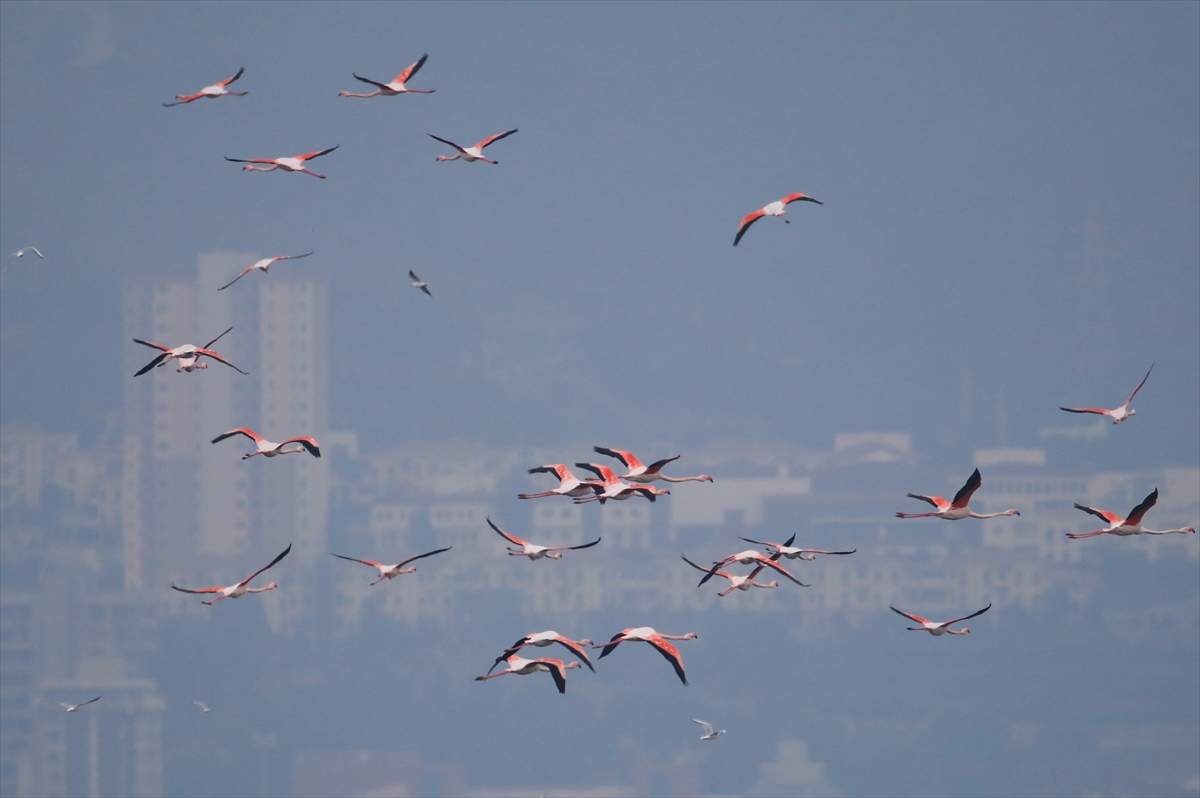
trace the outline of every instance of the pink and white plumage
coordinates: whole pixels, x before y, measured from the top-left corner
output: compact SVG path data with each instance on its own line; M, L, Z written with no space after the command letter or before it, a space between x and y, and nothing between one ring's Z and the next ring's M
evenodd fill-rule
M569 650L583 662L588 668L594 672L594 668L586 652L585 646L593 645L592 639L584 639L577 641L569 639L552 630L527 634L517 641L500 655L489 670L489 674L497 665L527 646L546 647L555 644L561 645Z
M573 546L545 546L529 543L501 529L487 518L487 522L492 529L505 539L519 548L507 547L510 556L524 556L532 560L544 558L555 559L561 559L563 551L588 548L597 545L601 539L589 543Z
M787 196L745 216L742 221L735 237L734 246L738 244L743 236L753 223L766 216L783 217L787 205L795 201L809 201L823 206L822 202L806 195L796 192ZM784 218L785 223L791 223L788 219Z
M1123 536L1146 534L1151 535L1161 535L1177 533L1195 533L1196 529L1191 526L1165 530L1153 530L1143 527L1141 521L1146 512L1156 504L1158 497L1157 487L1123 519L1114 513L1089 507L1075 503L1075 508L1100 518L1109 524L1108 528L1085 533L1066 533L1069 538L1078 539L1108 534Z
M612 469L602 465L589 463L576 463L577 467L583 468L591 471L601 478L601 482L591 481L587 483L594 495L575 499L575 505L597 501L603 504L609 499L623 501L639 494L654 503L659 495L670 495L670 489L660 489L652 485L626 483L616 476Z
M162 103L166 107L189 103L202 98L215 98L223 96L245 96L248 92L231 91L227 87L241 77L244 71L244 67L239 69L237 73L231 77L212 85L206 86L196 93L191 95L176 95L176 102Z
M795 578L786 568L777 562L778 556L766 557L754 550L747 550L738 553L732 554L719 560L715 561L711 569L700 569L707 570L706 576L702 578L698 586L702 585L718 573L718 568L736 562L742 564L754 564L773 569L798 585L806 587L810 586Z
M270 457L293 453L298 453L306 450L315 457L321 457L319 446L314 438L307 436L294 437L278 443L268 441L249 428L237 428L221 434L210 442L214 444L231 437L241 435L251 439L256 444L256 451L243 455L243 460L259 455ZM292 443L301 444L297 447L292 449L283 448Z
M713 478L708 475L703 475L679 478L667 476L661 473L661 469L666 465L680 458L676 456L659 460L648 466L644 464L632 453L627 451L595 446L594 451L617 459L626 466L628 472L619 478L624 481L645 484L658 480L674 483L679 483L693 481L702 481L712 482Z
M652 646L666 659L670 662L676 674L684 685L688 685L681 655L677 648L667 641L696 639L698 635L692 632L681 635L671 635L660 633L651 627L633 627L624 629L615 635L606 643L591 646L603 649L599 659L606 657L615 650L621 642L647 642Z
M764 542L742 537L740 539L767 547L775 554L779 554L789 559L799 559L809 561L814 561L817 555L847 555L855 553L857 549L849 551L833 551L797 548L792 546L796 536L794 534L782 544L771 542Z
M951 502L939 496L929 496L907 493L908 497L924 501L935 507L935 511L923 513L908 513L896 512L896 518L914 518L935 517L947 520L960 520L969 517L983 519L1021 514L1017 509L1010 509L996 513L980 514L973 512L968 505L973 494L982 484L981 475L977 467L973 473Z
M311 252L298 255L276 256L262 259L247 267L236 277L228 283L217 289L218 291L226 289L249 273L257 269L269 274L269 267L276 262L284 260L306 258L314 253L310 251Z
M912 631L926 631L935 636L940 636L944 634L963 635L970 633L970 628L964 628L960 630L953 630L948 627L953 624L976 617L988 611L992 606L990 602L986 607L970 615L939 623L930 621L921 617L900 610L892 606L888 605L893 611L921 625L917 627L907 627Z
M156 367L165 365L173 360L179 360L180 365L176 372L191 372L197 369L207 369L207 364L200 361L200 357L208 357L231 367L243 374L248 374L211 349L212 345L222 337L234 328L230 327L225 331L202 347L198 347L190 344L172 348L159 344L139 339L131 339L136 343L161 350L163 354L158 356L134 374L135 377L146 373Z
M435 161L451 161L461 159L467 162L484 161L493 164L499 163L486 157L482 153L484 148L497 141L516 133L519 129L513 129L489 137L470 147L465 148L450 141L431 134L427 134L439 141L452 147L459 152L453 156L437 156Z
M529 474L542 473L554 473L560 482L558 487L550 490L537 493L517 495L521 499L531 499L558 495L570 497L581 497L594 495L593 485L601 484L594 481L583 481L578 479L564 463L539 466L528 470Z
M721 598L736 590L746 591L752 588L774 588L778 586L778 582L774 580L768 583L755 582L755 578L766 566L760 564L749 574L745 576L736 575L722 570L705 568L689 560L685 555L681 554L681 558L694 568L707 574L701 584L713 575L725 578L730 581L730 587L718 593Z
M248 588L249 583L260 574L270 569L290 553L291 544L266 566L255 572L245 579L234 585L223 587L215 587L196 589L185 589L172 584L172 588L181 592L196 594L221 594L216 598L202 603L208 605L212 605L227 598L238 598L248 593L261 593L276 589L278 585L275 581L262 588Z
M340 91L338 96L357 98L367 98L377 96L394 96L410 93L433 93L437 90L420 90L407 88L406 84L421 68L428 58L428 54L424 54L420 59L409 66L391 81L386 83L375 81L352 73L357 80L375 86L376 90L367 94L354 93L347 91Z
M255 171L268 172L280 169L290 172L301 172L325 180L325 176L309 170L305 165L307 161L323 156L336 150L341 145L335 145L334 147L297 156L271 159L237 159L225 157L227 161L245 164L241 167L246 171ZM269 164L265 167L257 167L252 164Z
M1137 411L1129 406L1133 399L1145 383L1154 366L1153 362L1144 378L1133 391L1122 406L1111 410L1098 408L1070 408L1060 406L1060 409L1068 412L1104 415L1110 417L1114 426L1135 415Z
M526 675L539 672L550 672L560 693L565 693L566 687L566 670L580 667L579 662L573 661L564 665L563 660L546 658L530 660L514 654L506 658L507 666L503 671L492 674L476 677L476 681L483 681L510 674L521 675Z
M417 569L415 566L404 570L404 566L419 559L426 558L450 550L452 545L409 558L397 564L389 565L369 560L350 557L330 553L335 557L364 564L379 569L381 575L368 586L373 586L385 579L390 580L402 574L415 573Z

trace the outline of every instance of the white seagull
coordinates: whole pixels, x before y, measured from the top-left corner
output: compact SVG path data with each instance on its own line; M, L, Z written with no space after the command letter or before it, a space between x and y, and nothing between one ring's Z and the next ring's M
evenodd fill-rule
M13 258L22 258L26 254L31 252L40 258L44 258L43 254L35 246L27 246L11 254L6 261L3 271L6 273L7 269Z
M203 713L208 713L212 711L210 706L204 702L197 700L193 700L193 704L199 707Z
M66 712L70 713L77 712L82 707L100 700L101 696L97 696L97 697L79 704L70 704L62 702L57 703L64 708Z
M702 720L693 718L692 722L699 724L702 726L704 733L700 739L707 741L714 740L722 734L727 732L725 730L715 731L712 725Z
M432 294L428 287L428 284L420 279L413 270L409 270L408 274L413 281L410 287L417 288L421 290L428 295L432 297Z

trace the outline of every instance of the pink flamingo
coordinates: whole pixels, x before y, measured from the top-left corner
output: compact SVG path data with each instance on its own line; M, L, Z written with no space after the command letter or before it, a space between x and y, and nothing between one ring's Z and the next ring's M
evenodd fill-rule
M428 133L428 135L458 150L458 154L451 156L437 156L436 161L451 161L461 159L467 162L484 161L495 165L499 162L487 158L481 153L484 148L497 141L518 132L517 128L494 135L481 141L472 147L464 148L450 141Z
M1129 513L1127 518L1122 518L1113 513L1077 504L1075 508L1101 518L1109 524L1109 528L1086 533L1067 533L1068 538L1077 539L1107 534L1123 536L1143 534L1158 535L1177 533L1195 533L1196 529L1191 526L1159 531L1145 528L1141 525L1142 516L1157 503L1158 493L1157 488Z
M594 672L594 668L586 652L585 646L592 645L593 641L589 639L575 641L565 637L552 630L528 634L517 641L500 655L489 670L489 674L497 665L527 646L544 647L557 643L565 647L578 657L588 668Z
M475 681L483 681L509 674L524 675L540 672L550 672L560 693L565 693L566 687L566 670L581 667L578 662L573 661L564 665L563 660L546 658L542 659L528 660L514 654L507 658L507 667L503 670L493 674L476 677Z
M531 561L543 558L556 559L561 559L563 551L583 549L594 546L600 542L600 538L592 542L575 546L557 546L547 547L529 543L514 536L502 530L487 518L487 522L491 528L504 538L520 548L507 547L509 556L527 556Z
M417 90L407 88L405 84L410 79L421 69L429 55L425 54L417 61L404 70L391 83L383 83L371 80L352 73L357 80L377 87L375 91L367 94L361 94L344 91L339 92L339 96L361 98L367 98L377 96L394 96L407 93L433 93L437 90Z
M754 578L766 567L760 564L748 576L741 576L720 570L713 570L714 574L730 580L730 587L718 593L722 598L735 590L746 591L753 587L764 588L774 588L778 586L778 582L774 580L768 583L755 582ZM696 564L681 554L681 558L695 569L707 573L711 570Z
M531 499L559 495L571 497L580 497L594 494L593 485L598 484L593 481L580 481L569 469L566 464L552 464L529 469L527 473L554 473L560 481L559 487L551 490L538 493L517 495L521 499Z
M620 643L628 641L646 642L651 645L671 663L677 675L685 686L688 684L686 677L682 658L677 648L666 641L695 639L699 636L694 631L681 636L660 633L650 627L627 628L612 637L609 642L602 645L593 645L592 648L602 648L601 659L612 653Z
M319 458L321 456L318 444L312 437L306 436L294 437L279 443L268 441L249 428L239 428L222 433L210 442L214 444L236 435L243 435L251 439L256 444L256 451L243 455L242 459L245 460L257 455L262 455L269 457L293 453L298 453L306 450L315 457ZM291 449L283 448L291 443L297 443L301 446Z
M228 85L239 79L244 71L244 66L233 76L225 80L203 88L197 93L190 95L176 95L176 102L164 103L164 107L171 107L181 104L189 103L202 98L215 98L227 95L232 96L244 96L249 92L228 91Z
M759 219L766 216L784 217L785 206L795 201L809 201L823 206L823 202L798 192L789 195L760 209L745 216L742 221L735 238L734 246L736 246L750 226ZM788 219L784 218L785 223L791 223Z
M985 514L979 514L971 511L968 505L972 495L982 484L980 472L977 467L971 476L955 496L952 502L937 496L927 496L909 493L908 497L924 501L934 506L936 510L932 512L912 514L897 512L896 518L913 518L936 517L948 520L959 520L969 517L983 519L1003 516L1020 515L1019 510L1011 509L1000 512Z
M628 473L619 478L625 481L645 484L658 480L675 483L694 481L703 481L712 482L713 478L708 475L703 475L679 478L671 477L661 474L661 468L667 464L681 457L676 456L656 461L647 467L630 452L595 446L594 451L617 459L626 466Z
M291 157L286 157L271 159L236 159L225 157L227 161L243 163L242 170L268 172L280 169L290 172L301 172L325 180L325 176L311 171L305 167L305 162L327 154L337 149L341 145L336 145L332 148ZM256 167L251 164L272 164L267 167Z
M1133 399L1144 384L1154 366L1153 362L1152 365L1143 379L1130 395L1123 405L1115 409L1111 410L1096 408L1069 408L1060 406L1061 410L1074 413L1086 413L1103 415L1111 417L1114 425L1136 415L1136 410L1129 407Z
M298 259L310 256L313 252L291 256L276 256L262 259L247 267L236 277L228 283L217 289L219 291L227 288L252 271L257 269L269 274L269 268L274 262L291 259Z
M380 572L380 577L368 585L373 586L385 579L390 580L402 574L416 573L416 566L403 570L404 566L419 559L426 558L450 550L451 546L412 557L394 565L388 565L373 561L331 554L336 557L360 563L377 568Z
M214 587L198 589L185 589L172 584L172 588L181 592L196 594L212 594L217 593L222 594L215 599L201 602L206 605L212 605L227 598L238 598L248 593L260 593L273 590L279 587L275 581L262 588L249 588L248 584L256 577L271 568L284 558L290 552L291 544L265 567L257 571L241 582L227 587Z
M809 585L801 582L790 574L788 570L777 562L778 554L769 558L754 550L746 550L726 557L713 563L712 567L698 585L702 585L717 573L717 568L736 562L742 564L756 564L773 569L798 585L808 587Z
M992 605L990 604L986 607L967 616L940 623L936 623L912 614L907 613L889 605L893 611L922 625L918 627L907 627L911 631L928 631L931 635L938 636L943 634L964 635L970 632L969 628L964 628L956 631L949 628L951 624L970 619L978 616L988 611Z
M791 546L795 539L794 533L785 543L781 544L773 542L763 542L741 537L742 540L764 546L789 559L799 559L809 561L814 561L817 555L846 555L855 553L857 549L849 551L832 551L796 548Z
M144 374L158 366L164 365L175 359L179 359L180 365L176 372L191 372L197 369L207 369L207 363L201 362L200 358L206 356L224 364L243 374L247 374L214 351L209 347L234 328L230 327L225 331L202 347L198 347L189 344L173 348L169 348L163 345L134 338L135 343L158 349L163 353L135 373L135 377Z
M580 504L597 501L603 504L610 499L621 501L627 500L635 495L640 495L654 502L659 495L670 495L669 489L659 489L652 485L633 485L621 481L609 467L601 465L586 463L576 463L577 467L589 470L601 477L601 482L591 481L587 483L594 492L593 496L575 499L575 504Z

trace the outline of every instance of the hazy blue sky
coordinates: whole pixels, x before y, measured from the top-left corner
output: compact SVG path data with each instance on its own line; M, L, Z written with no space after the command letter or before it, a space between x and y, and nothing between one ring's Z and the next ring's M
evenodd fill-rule
M932 474L966 473L972 447L1040 445L1042 428L1090 423L1057 410L1059 404L1116 407L1156 361L1134 420L1053 465L1089 473L1198 465L1200 454L1200 3L881 4L480 4L32 3L0 2L0 254L36 244L47 258L13 261L0 298L0 420L101 438L119 422L125 380L122 281L193 275L200 252L316 253L276 268L328 280L332 358L331 428L356 430L365 450L461 437L493 446L561 446L574 441L694 449L718 440L783 441L826 450L837 431L907 431ZM373 615L357 633L335 638L330 617L291 641L270 640L259 609L245 601L208 624L161 625L154 674L176 705L193 697L195 672L173 669L217 649L256 663L242 682L205 672L227 711L274 718L282 751L365 748L420 751L429 761L472 760L471 784L624 784L631 760L674 756L679 717L715 710L735 732L704 752L704 790L743 792L781 739L804 739L843 794L1086 791L1196 794L1194 747L1199 608L1194 560L1129 563L1113 552L1085 563L1103 589L1084 602L1063 587L968 639L894 638L896 617L775 638L783 614L674 614L660 628L700 624L697 663L732 656L716 640L749 639L706 685L668 693L619 682L627 652L613 658L613 683L593 678L584 708L514 679L472 684L482 632L509 638L559 620L489 605L407 646L409 627ZM178 792L240 794L258 761L212 732L197 743L181 713L171 717L168 786ZM430 58L412 84L436 94L351 101L336 93L362 88L350 73L389 79L425 52ZM293 155L337 145L315 168L326 176L251 174L222 159ZM467 144L512 127L521 131L488 149L500 165L434 162L448 150L426 132ZM790 224L767 218L731 247L741 216L795 190L825 202L789 206ZM243 68L245 97L161 106ZM404 704L385 715L375 705L393 668ZM574 616L595 637L621 626L613 614ZM522 763L524 741L548 751L546 770ZM1007 736L1026 722L1041 730L1036 750ZM433 287L433 300L407 286L410 267ZM297 688L309 657L321 689ZM325 659L334 648L371 678ZM286 786L291 761L280 754L274 783Z

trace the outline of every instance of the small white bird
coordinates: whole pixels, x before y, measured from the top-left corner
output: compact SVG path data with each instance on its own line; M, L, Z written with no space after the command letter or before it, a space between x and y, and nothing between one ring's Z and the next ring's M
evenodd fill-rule
M97 696L97 697L79 704L70 704L62 702L57 702L69 713L77 712L82 707L100 700L101 696Z
M693 718L692 722L696 723L702 726L704 733L700 739L705 741L714 740L720 735L727 732L725 730L715 731L712 725L702 720Z
M428 295L432 297L432 294L428 287L428 284L420 279L413 270L409 270L408 274L413 281L411 287L420 289Z
M7 269L13 258L22 258L26 254L31 252L40 258L44 258L43 254L35 246L27 246L11 254L6 261L3 271L6 273Z
M203 713L208 713L212 711L210 706L204 702L195 699L192 703L197 706L201 709Z

